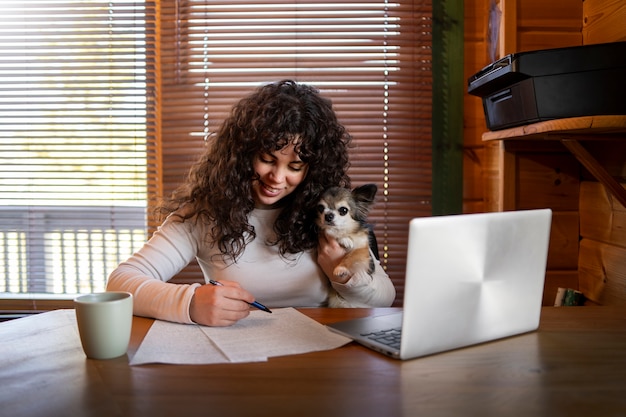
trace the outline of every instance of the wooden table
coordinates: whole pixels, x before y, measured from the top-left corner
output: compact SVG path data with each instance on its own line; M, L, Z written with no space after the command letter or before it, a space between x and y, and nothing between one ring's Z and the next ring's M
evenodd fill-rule
M3 353L0 359L0 415L13 416L185 416L312 416L321 417L380 416L617 416L626 415L626 308L600 307L544 307L539 331L494 342L404 362L389 359L353 343L335 350L275 358L263 363L212 365L147 365L129 367L127 356L107 361L87 360L82 353L30 342L24 358L17 363ZM387 312L393 309L301 309L305 314L323 323ZM25 318L0 324L0 343L17 337L35 342L45 336L29 330ZM153 321L135 316L129 356L135 352Z

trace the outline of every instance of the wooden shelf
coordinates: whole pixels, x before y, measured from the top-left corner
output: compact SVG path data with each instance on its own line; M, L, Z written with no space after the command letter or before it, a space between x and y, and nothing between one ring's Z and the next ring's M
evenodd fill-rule
M592 156L580 141L597 141L626 140L626 115L610 116L602 116L590 116L552 120L496 131L485 132L482 137L483 141L501 141L505 142L512 141L522 142L531 141L558 141L566 147L576 158L598 181L603 184L622 205L626 207L626 189Z
M585 136L585 140L590 139L598 139L605 140L613 136L622 138L626 140L626 115L608 116L591 116L557 119L521 126L503 130L485 132L482 136L483 141L514 139L557 140L564 135Z

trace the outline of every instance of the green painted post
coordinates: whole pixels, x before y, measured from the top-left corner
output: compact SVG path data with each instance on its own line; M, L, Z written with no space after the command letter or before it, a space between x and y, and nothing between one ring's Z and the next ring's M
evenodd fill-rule
M459 214L463 209L463 96L466 87L464 77L464 5L462 0L433 0L433 50L432 62L433 84L432 137L432 215Z

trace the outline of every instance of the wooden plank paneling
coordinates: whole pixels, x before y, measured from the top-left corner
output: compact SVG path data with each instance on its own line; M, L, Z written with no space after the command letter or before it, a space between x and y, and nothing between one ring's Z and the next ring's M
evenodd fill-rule
M574 211L553 212L547 267L550 270L576 270L578 266L579 246L579 217L578 212Z
M593 44L626 40L626 3L622 0L583 0L583 23L582 32L583 44Z
M545 49L560 47L582 45L582 21L583 9L582 2L569 0L524 0L518 3L517 18L517 52Z
M582 44L582 37L580 32L566 32L562 33L558 32L549 32L541 30L520 33L519 40L520 45L523 45L524 51L530 51L548 49L573 46Z
M544 293L544 305L553 305L557 287L579 288L598 304L611 304L626 302L626 254L624 250L626 235L626 214L597 183L581 183L580 178L590 178L589 174L572 155L553 149L536 149L514 148L508 144L506 150L499 143L487 142L481 162L485 211L547 207L554 209L554 217L548 268ZM508 10L507 16L514 17L500 33L507 33L508 39L500 39L501 46L514 45L507 53L626 40L626 2L622 0L522 0L495 0L498 5ZM485 34L490 0L469 0L465 2L466 18L466 75L471 75L487 64L479 65L486 47ZM626 142L585 143L588 149L603 165L609 173L623 183L626 178ZM464 136L466 146L474 146L477 131L484 119L481 100L465 98L465 127ZM471 210L477 208L476 198L481 189L470 183L481 180L474 160L466 156L465 163L473 164L465 170L464 191L468 197L464 202L464 210ZM579 231L584 242L577 244ZM576 255L577 265L571 266Z
M504 153L502 143L493 141L495 142L488 142L485 144L486 156L486 167L484 179L485 205L487 211L503 211L503 206L502 183L503 179L502 172L502 154Z
M578 162L571 154L561 153L526 153L518 152L516 173L517 183L516 209L528 209L549 207L556 211L577 211L579 200L579 186L580 168Z
M581 183L580 202L580 233L583 238L588 238L593 240L626 248L626 208L621 204L598 182L585 181ZM626 188L626 184L622 184L623 188Z
M617 304L626 304L626 210L600 183L583 181L581 185L580 213L581 219L581 239L579 264L580 278L580 290L590 299L600 304L608 305ZM583 21L582 35L584 45L619 41L626 41L626 3L622 0L583 0ZM611 175L615 176L623 182L626 170L626 160L624 156L625 143L621 141L606 145L591 143L590 150ZM626 184L621 185L626 189Z
M586 298L603 305L626 305L626 248L611 245L585 238L580 241L579 270L579 290L583 292Z
M485 155L484 146L464 146L463 167L463 174L464 178L481 178L485 167ZM463 190L464 199L472 201L481 200L484 193L482 181L464 181Z
M563 0L523 0L518 2L517 15L518 32L526 28L548 28L554 31L573 31L580 32L582 25L583 5L581 1Z
M585 147L597 160L602 162L602 165L607 172L621 182L626 182L626 135L622 134L622 138L612 141L607 147L607 142L597 141L587 141L584 143ZM583 177L587 176L587 179L594 178L583 171Z
M489 170L489 166L485 149L485 145L482 141L482 134L486 128L484 113L481 98L469 95L465 86L463 100L463 204L462 209L464 213L471 213L488 211L485 202L485 178ZM466 80L488 64L488 49L486 36L487 32L489 11L489 0L465 0L464 5L464 79Z

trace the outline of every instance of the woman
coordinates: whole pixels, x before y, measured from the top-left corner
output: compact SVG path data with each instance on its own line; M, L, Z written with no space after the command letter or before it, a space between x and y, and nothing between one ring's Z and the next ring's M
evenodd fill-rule
M192 168L187 181L161 209L169 216L142 249L112 272L107 285L108 291L128 291L134 294L134 314L165 320L214 326L228 326L247 316L255 299L270 307L338 306L390 306L395 296L393 285L377 260L373 274L361 273L348 277L347 282L332 282L332 271L345 252L336 242L318 238L314 224L315 208L323 191L332 186L351 186L347 173L350 136L338 121L330 101L320 96L317 89L288 80L262 87L236 105L217 133L210 138L206 152ZM207 284L176 285L167 282L194 258L198 261ZM223 285L209 285L210 279Z

